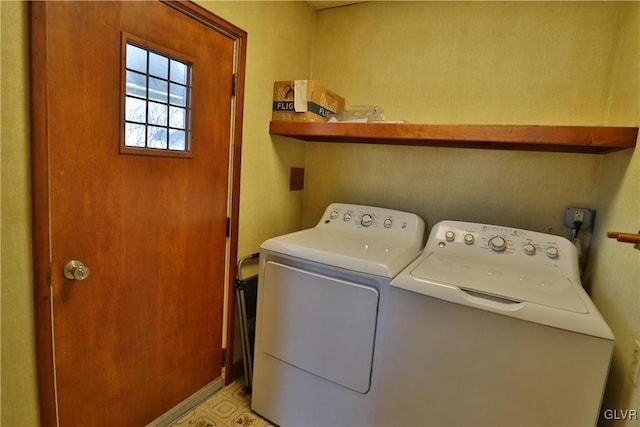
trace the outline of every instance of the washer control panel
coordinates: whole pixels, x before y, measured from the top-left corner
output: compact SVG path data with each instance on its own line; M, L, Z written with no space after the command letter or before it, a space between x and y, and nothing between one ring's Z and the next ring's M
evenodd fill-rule
M327 207L317 226L327 229L360 233L371 235L378 235L393 238L405 238L413 240L419 235L421 240L424 232L424 221L418 216L412 213L371 206L337 203L333 203Z
M445 253L463 257L471 262L497 262L501 264L527 266L533 268L549 268L570 271L577 267L577 253L575 247L569 240L559 236L532 231L502 226L456 221L441 221L432 228L425 250L437 253Z
M476 247L481 250L488 249L494 253L502 253L509 255L517 252L521 252L529 256L543 254L552 259L560 259L561 247L566 243L562 237L526 230L498 226L452 221L444 221L434 226L435 235L439 247L444 247L446 243L457 244L463 244L468 247Z

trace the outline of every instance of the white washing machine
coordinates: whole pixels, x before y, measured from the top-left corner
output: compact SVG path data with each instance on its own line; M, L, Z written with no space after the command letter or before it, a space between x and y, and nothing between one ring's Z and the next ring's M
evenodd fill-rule
M375 414L375 391L379 384L376 379L378 327L385 317L380 307L387 295L390 281L420 253L424 231L424 221L414 214L373 207L345 204L330 204L316 227L268 240L261 245L251 410L280 426L357 426L372 425Z
M379 332L386 345L378 354L382 365L393 368L381 370L380 380L385 386L375 417L375 424L383 426L547 426L570 427L592 426L597 423L615 337L580 284L576 248L562 237L506 227L444 220L433 227L423 253L391 282L391 291L385 300L387 316Z

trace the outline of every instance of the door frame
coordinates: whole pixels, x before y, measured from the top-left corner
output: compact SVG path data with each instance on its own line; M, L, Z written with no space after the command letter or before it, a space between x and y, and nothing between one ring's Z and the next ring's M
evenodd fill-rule
M50 244L49 191L48 88L47 61L47 2L28 2L29 17L30 97L31 168L33 265L34 316L40 420L42 426L57 425L57 402L55 384L55 365L53 347L52 305ZM234 41L234 59L235 93L232 97L229 172L229 191L227 212L230 222L227 242L226 275L226 354L222 357L225 368L225 383L229 384L233 378L235 315L234 283L237 271L238 229L240 176L247 35L245 31L189 0L158 0L163 4L224 35Z

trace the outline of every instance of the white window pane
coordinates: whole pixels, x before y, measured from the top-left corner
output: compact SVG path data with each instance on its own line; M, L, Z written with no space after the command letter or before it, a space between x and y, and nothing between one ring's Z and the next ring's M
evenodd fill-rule
M126 70L126 95L133 95L138 97L145 98L146 96L146 75Z
M170 86L170 103L177 106L186 107L186 87L182 85L171 83Z
M126 123L125 128L125 145L133 147L145 147L146 143L146 126L137 124L130 123Z
M161 127L149 126L147 136L147 147L150 148L163 149L167 149L167 130Z
M168 83L167 81L151 77L149 79L149 99L150 99L162 102L167 103L168 97Z
M148 107L148 123L158 125L164 126L168 126L168 109L167 105L153 102L149 102Z
M149 74L158 77L168 80L168 68L169 60L167 57L151 52L149 52Z
M130 97L126 97L125 114L125 120L130 121L142 123L146 123L146 101L135 98Z
M187 65L181 62L175 60L171 60L170 67L170 80L177 83L186 84L187 82Z
M138 71L142 73L147 73L147 51L131 44L127 44L126 49L126 67L130 69Z
M177 130L171 130L169 136L170 140L169 141L169 150L177 150L184 151L186 150L185 135L185 131Z
M169 109L169 126L175 128L184 129L187 127L185 126L186 110L183 108L175 107L171 106Z

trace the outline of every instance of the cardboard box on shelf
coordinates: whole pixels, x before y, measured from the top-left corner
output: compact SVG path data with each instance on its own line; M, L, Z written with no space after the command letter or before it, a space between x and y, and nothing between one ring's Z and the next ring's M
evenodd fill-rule
M316 81L312 80L290 80L286 81L278 81L274 83L274 88L272 120L287 120L304 121L325 122L333 115L341 113L344 109L345 102L344 98L329 90Z

